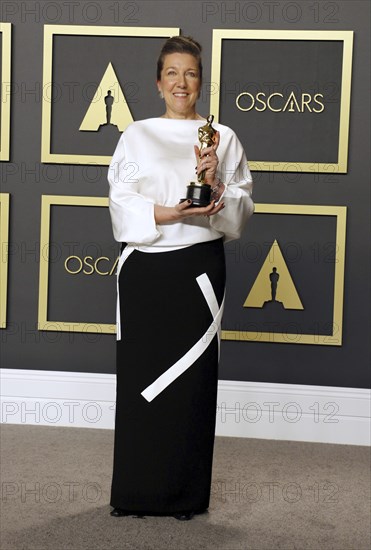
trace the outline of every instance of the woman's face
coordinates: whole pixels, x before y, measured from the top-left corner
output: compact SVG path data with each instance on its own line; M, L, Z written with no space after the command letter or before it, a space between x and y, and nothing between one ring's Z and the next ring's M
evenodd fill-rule
M163 66L161 73L161 79L157 82L158 90L163 93L166 106L166 115L171 118L193 118L195 111L195 105L199 95L201 84L197 59L190 54L186 53L173 53L165 56Z

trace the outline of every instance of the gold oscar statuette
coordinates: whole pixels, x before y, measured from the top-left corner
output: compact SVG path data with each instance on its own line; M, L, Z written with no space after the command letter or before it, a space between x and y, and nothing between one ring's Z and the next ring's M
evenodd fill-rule
M197 182L190 182L187 188L186 198L179 200L182 202L189 199L192 200L192 206L204 207L210 204L211 200L211 186L205 182L205 170L198 174ZM198 129L198 137L200 144L199 151L200 149L200 156L204 149L213 145L215 141L216 130L211 125L214 119L214 116L210 114L207 118L207 123Z

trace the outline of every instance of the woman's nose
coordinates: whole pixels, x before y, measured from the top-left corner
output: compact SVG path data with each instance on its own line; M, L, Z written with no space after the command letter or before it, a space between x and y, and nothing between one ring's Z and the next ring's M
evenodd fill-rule
M179 74L178 79L177 85L183 88L186 87L186 80L184 75L180 75Z

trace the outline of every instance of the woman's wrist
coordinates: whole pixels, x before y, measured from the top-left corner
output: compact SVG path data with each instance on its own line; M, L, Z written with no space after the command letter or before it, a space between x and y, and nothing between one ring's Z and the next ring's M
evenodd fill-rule
M211 189L212 199L216 200L217 203L224 191L225 187L224 183L222 183L220 179L216 178L213 185L211 185L212 191Z
M154 210L155 222L159 224L166 223L174 221L177 221L180 217L175 207L168 207L160 205L154 205Z

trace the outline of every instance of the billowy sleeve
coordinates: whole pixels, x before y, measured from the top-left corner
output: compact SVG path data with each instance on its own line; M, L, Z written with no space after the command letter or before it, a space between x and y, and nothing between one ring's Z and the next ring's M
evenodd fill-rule
M138 179L134 176L138 176L138 167L134 167L136 163L126 158L125 151L125 147L124 134L122 134L111 161L108 172L108 180L110 188L109 193L109 208L115 241L122 242L140 244L151 244L159 238L161 234L155 222L154 209L154 202L142 196L138 191Z
M246 156L243 148L235 133L231 129L226 136L221 135L221 140L222 150L219 158L218 175L225 188L220 198L225 204L225 208L215 215L209 217L210 225L215 229L225 234L224 241L225 242L240 238L243 229L248 220L254 212L254 204L252 198L252 193L253 183Z

